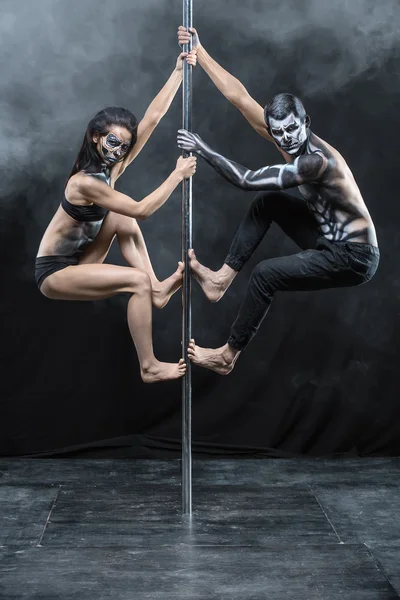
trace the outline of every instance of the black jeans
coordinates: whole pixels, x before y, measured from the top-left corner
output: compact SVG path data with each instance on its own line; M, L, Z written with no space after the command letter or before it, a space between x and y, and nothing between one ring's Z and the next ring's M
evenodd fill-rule
M238 272L250 257L268 230L272 222L276 222L279 226L303 251L296 254L264 260L256 266L252 273L246 294L228 340L229 346L241 351L253 338L266 315L276 291L318 290L337 287L357 286L370 280L376 272L379 262L379 249L369 244L350 242L332 242L320 234L316 221L304 201L283 192L262 192L256 196L233 241L225 263Z

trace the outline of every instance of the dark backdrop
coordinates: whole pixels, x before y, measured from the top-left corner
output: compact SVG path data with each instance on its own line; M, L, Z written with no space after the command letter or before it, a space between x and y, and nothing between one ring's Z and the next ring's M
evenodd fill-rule
M283 2L195 0L195 21L206 49L244 83L251 93L263 106L274 93L288 90L301 96L312 119L312 129L343 153L355 175L376 224L382 259L380 268L372 282L359 288L279 295L260 331L228 378L193 367L193 435L197 452L210 453L311 454L398 454L400 449L399 368L399 270L398 131L399 55L396 37L400 23L398 0L370 1L287 0ZM172 71L178 52L176 29L182 17L180 0L121 0L102 4L94 0L2 0L0 22L1 75L0 114L1 179L2 353L0 444L1 455L76 454L131 456L158 456L179 453L180 423L180 381L148 386L141 383L136 355L127 330L125 296L95 303L51 301L39 294L33 278L34 260L40 239L60 201L66 177L76 156L87 122L97 110L111 104L126 106L140 117ZM224 154L252 168L280 161L276 150L252 130L239 112L215 89L200 67L194 74L194 130ZM194 180L194 245L199 258L213 269L221 266L231 239L253 196L232 187L203 162ZM209 304L195 283L193 287L193 319L196 342L213 347L225 343L253 266L262 258L297 251L274 227L220 304ZM139 200L151 191L173 170L178 153L175 141L181 122L181 93L143 151L118 184L119 189ZM141 225L157 275L162 279L171 273L180 257L180 193L178 189L164 208ZM180 358L181 298L177 293L165 309L154 313L155 351L161 360ZM106 261L124 264L116 246Z

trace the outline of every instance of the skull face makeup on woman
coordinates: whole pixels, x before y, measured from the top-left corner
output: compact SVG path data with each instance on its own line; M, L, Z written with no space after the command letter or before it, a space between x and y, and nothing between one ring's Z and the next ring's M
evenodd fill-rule
M109 162L114 163L123 160L130 147L130 141L128 142L121 140L116 134L109 132L107 136L103 136L101 140L101 148L103 157Z
M287 153L291 155L298 154L307 138L310 122L301 100L292 94L283 93L275 95L269 104L265 107L264 114L266 123L269 131L278 146Z
M131 147L132 137L129 131L122 127L111 127L107 134L100 137L95 136L94 140L97 145L97 149L101 157L109 164L114 164L123 160Z

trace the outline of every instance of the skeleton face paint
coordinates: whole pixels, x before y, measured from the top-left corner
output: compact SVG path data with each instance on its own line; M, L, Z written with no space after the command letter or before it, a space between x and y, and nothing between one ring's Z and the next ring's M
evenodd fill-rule
M101 147L103 156L106 161L112 164L123 160L129 149L130 149L131 143L126 142L122 141L113 133L109 133L101 138Z
M279 119L269 118L269 124L271 135L282 150L291 155L296 154L300 149L307 138L307 129L305 120L303 121L297 116L291 113L283 119Z

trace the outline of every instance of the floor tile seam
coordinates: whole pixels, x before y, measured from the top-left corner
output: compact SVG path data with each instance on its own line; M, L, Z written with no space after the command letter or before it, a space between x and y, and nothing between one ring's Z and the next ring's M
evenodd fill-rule
M245 548L262 550L266 548L273 550L276 545L266 546L258 546L250 544L196 544L180 542L176 544L137 546L95 545L96 544L78 546L49 544L45 544L40 546L31 546L22 549L27 550L38 548L51 552L58 550L80 552L78 551L101 550L107 551L111 550L115 551L144 552L167 551L173 549L206 548L210 548L218 551L225 548ZM0 549L12 549L12 546L2 546ZM293 544L288 544L287 547L293 547ZM20 545L17 550L21 550Z
M352 488L361 486L367 488L376 489L378 484L379 488L384 488L387 490L393 490L398 489L398 484L385 482L380 483L376 480L372 481L361 481L352 479L351 481L333 480L326 481L322 479L311 478L307 481L299 482L294 482L281 480L267 483L254 481L248 482L227 482L219 483L214 481L210 478L201 482L193 480L193 491L204 489L212 485L214 489L220 490L227 487L238 489L242 488L244 489L255 488L259 489L286 488L306 488L310 486L327 487L327 488L340 487L347 491ZM33 480L1 481L1 488L7 487L12 488L24 487L29 488L50 488L58 486L80 488L105 488L110 486L110 480L98 481L87 481L85 482L60 478L56 478L51 480ZM130 486L139 488L148 487L156 487L167 486L171 488L181 488L181 480L173 481L169 479L162 481L158 480L153 481L147 480L138 480L131 482L122 483L121 488ZM111 482L115 486L120 485L116 479ZM383 494L383 489L378 490Z
M311 492L318 504L320 508L332 529L338 539L340 544L344 544L344 543L330 518L324 508L316 494L312 486L313 485L309 485L309 488Z
M119 483L114 481L110 483L110 481L98 482L90 482L68 481L63 480L54 485L62 486L65 489L77 488L82 489L91 489L96 488L109 490L111 485L115 489L129 489L133 488L142 489L145 487L151 488L158 487L165 487L167 486L174 489L181 489L181 483L167 482L162 483L148 482L138 482L118 484Z
M351 480L335 479L324 480L323 478L311 477L306 481L276 480L268 483L258 482L254 479L250 481L241 482L240 480L223 482L217 482L210 478L205 478L201 481L197 480L193 476L193 488L198 487L205 487L211 484L215 487L220 488L230 486L234 488L243 487L271 488L276 486L283 487L304 486L305 487L310 485L321 486L332 486L353 487L361 485L374 487L376 489L377 484L383 488L398 488L398 483L384 482L380 483L376 479L373 481L362 481L352 478ZM78 480L56 477L50 480L22 479L1 482L2 487L36 487L45 486L52 487L62 485L86 486L90 487L95 486L110 486L110 480L92 481L88 480L84 483ZM131 485L166 486L181 487L181 479L172 482L170 478L166 478L164 482L159 479L151 480L138 480L126 482L122 484L126 486ZM113 479L111 484L118 484L118 479Z
M59 546L51 544L49 545L31 545L24 547L18 545L15 547L11 546L0 546L0 548L3 552L15 554L17 552L43 551L51 553L58 550L59 551L84 552L92 550L100 550L107 552L110 550L119 552L156 552L174 549L203 548L215 549L217 551L223 551L234 548L247 548L262 553L266 551L287 551L287 548L301 550L305 548L316 548L316 549L337 547L349 549L354 549L366 546L362 543L353 543L349 544L337 543L331 543L297 544L289 543L277 545L275 541L269 545L229 544L222 545L220 544L193 544L181 542L176 544L171 544L135 547L127 545L115 546L99 546L95 545L79 546Z
M222 489L228 487L236 489L241 487L243 490L266 489L276 489L276 487L289 489L296 488L307 490L311 483L315 485L320 485L315 482L284 482L262 483L253 482L239 483L228 482L224 483L217 483L212 481L204 482L205 483L193 482L193 491L201 491L205 489L209 490L210 483L214 485L213 489ZM102 488L110 489L110 481L92 482L87 482L59 480L60 481L49 483L30 483L26 482L25 486L36 485L46 485L54 487L57 485L67 488L67 486L81 489ZM139 481L126 483L121 484L121 489L138 486L141 490L144 486L150 488L159 487L181 488L181 481L175 482L168 480L164 482ZM17 487L25 484L18 483L9 485L11 487ZM113 481L112 484L117 484L118 482Z
M376 568L381 572L387 581L393 591L397 596L400 599L400 595L394 587L389 575L387 573L385 569L385 568L381 562L375 555L372 547L368 546L368 544L364 542L363 545L367 550L368 553L375 564Z
M307 483L310 485L324 487L329 489L334 486L339 486L346 489L351 488L357 489L361 486L373 489L381 493L383 489L398 489L399 485L398 483L393 481L391 482L384 481L380 482L380 480L376 478L373 480L363 480L360 478L354 477L350 480L343 479L337 480L333 479L325 480L316 480Z
M173 536L169 534L151 542L141 541L118 540L109 542L110 547L129 548L148 548L176 546L184 545L194 546L203 545L221 548L232 546L245 546L257 548L296 547L329 547L344 546L348 547L355 546L362 546L363 542L359 541L350 543L340 541L335 538L316 538L316 536L304 537L301 539L286 539L285 541L276 537L265 540L256 540L230 541L226 540L226 542L207 540L193 539L191 534L183 532L181 535ZM91 540L86 543L84 539L75 545L74 540L62 540L58 541L55 532L45 545L55 547L67 544L71 547L95 547L99 548L108 547L103 538L112 536L102 536L102 539L97 541ZM176 541L163 540L163 538L174 537Z
M279 484L240 484L236 485L228 484L216 484L213 488L213 492L221 493L229 487L240 495L240 491L247 492L262 492L268 490L285 490L301 490L307 493L310 484L298 483L281 485ZM181 483L145 483L139 482L136 484L126 484L119 486L115 484L114 489L120 492L135 492L156 490L159 488L167 488L174 493L181 493ZM75 491L80 492L96 490L103 491L109 491L110 487L110 482L95 483L67 482L64 481L57 484L48 484L47 489L58 487L63 489L63 492L71 492ZM193 485L192 492L195 503L196 495L209 490L209 485L205 484L200 486ZM27 484L18 484L9 487L40 487L47 484L40 484L34 485L26 483Z
M333 464L351 463L364 464L369 464L387 462L387 463L400 462L400 456L375 456L361 457L357 456L344 458L326 457L322 457L301 455L301 456L279 459L282 463L291 464L297 464L297 463L314 465L318 463L322 466ZM88 465L93 464L97 466L104 463L107 464L119 463L124 464L160 464L171 465L175 463L181 464L181 457L157 458L114 458L110 457L94 458L70 458L62 458L63 463L71 465L78 463ZM258 465L264 463L268 463L273 464L277 463L277 459L273 457L261 458L232 458L228 457L208 458L199 458L194 454L193 462L200 464L222 464L234 462L237 463ZM0 457L0 465L23 464L27 465L57 463L61 460L56 457L30 457L13 455Z
M51 517L51 515L55 507L61 491L62 486L60 485L59 485L56 496L55 497L50 508L47 518L37 545L37 547L40 547L47 527Z
M56 481L58 482L52 481L30 481L24 480L26 481L8 482L0 482L1 486L1 489L8 488L34 488L32 489L39 488L44 488L48 489L60 487L58 486L63 485L62 482Z

